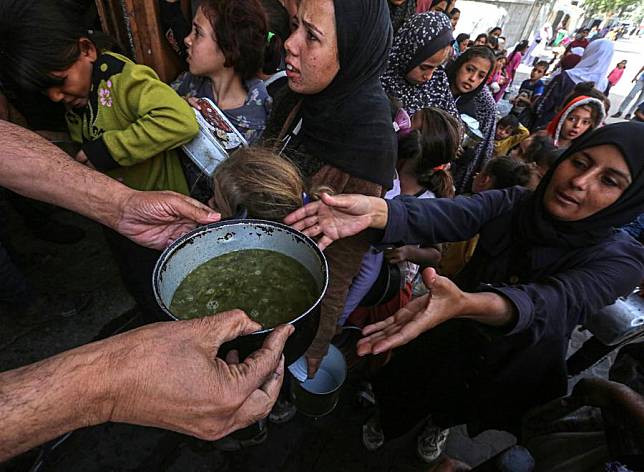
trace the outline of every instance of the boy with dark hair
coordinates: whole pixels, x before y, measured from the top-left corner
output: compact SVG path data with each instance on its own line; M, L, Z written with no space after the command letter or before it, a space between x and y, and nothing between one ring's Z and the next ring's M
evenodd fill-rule
M524 140L528 138L530 134L527 128L523 126L515 115L509 114L498 121L495 135L494 156L504 156L508 154L510 150Z
M532 105L538 97L542 95L545 89L545 85L542 79L548 70L549 64L547 61L538 61L534 66L531 72L530 78L523 81L520 88L517 96L509 101L514 105L510 113L516 115L521 123L526 126L530 123L530 110Z

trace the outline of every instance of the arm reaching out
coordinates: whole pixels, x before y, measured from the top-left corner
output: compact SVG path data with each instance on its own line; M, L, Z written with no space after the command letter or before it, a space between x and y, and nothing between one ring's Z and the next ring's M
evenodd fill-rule
M293 328L287 325L276 328L266 340L262 348L250 356L243 363L227 362L215 356L222 343L257 330L261 326L237 310L210 317L187 321L158 323L63 353L35 364L0 374L0 414L4 424L0 432L0 462L53 438L75 429L111 421L165 428L209 440L215 440L267 416L279 393L283 378L283 347Z
M196 226L218 221L219 215L207 207L187 197L171 192L140 192L129 188L109 177L74 161L61 150L34 133L0 119L0 145L3 154L0 160L0 185L26 196L63 207L84 215L112 228L141 245L161 250L170 242Z
M322 250L336 240L352 236L368 228L384 229L387 223L388 209L385 200L379 198L360 195L344 195L332 196L322 193L320 201L310 203L290 214L284 219L285 223L311 237L320 237L318 244Z

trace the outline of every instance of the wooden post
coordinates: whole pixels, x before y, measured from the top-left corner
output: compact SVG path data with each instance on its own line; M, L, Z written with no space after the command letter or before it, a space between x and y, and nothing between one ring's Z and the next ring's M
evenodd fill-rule
M181 61L166 40L160 26L158 0L96 0L97 8L104 31L114 36L125 50L136 62L150 66L158 73L161 79L166 82L172 81L184 67ZM189 8L189 0L181 0L183 9Z

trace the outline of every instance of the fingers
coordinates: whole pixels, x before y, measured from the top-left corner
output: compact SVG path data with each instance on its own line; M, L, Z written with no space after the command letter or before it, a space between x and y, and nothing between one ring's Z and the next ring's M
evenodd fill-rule
M422 271L422 279L426 287L431 290L435 283L437 278L437 273L435 269L430 267L428 267Z
M289 325L283 325L274 329L272 333L265 340L262 348L248 356L243 363L233 366L237 370L240 380L239 390L245 394L243 395L248 395L262 384L268 376L276 370L282 355L285 343L294 330L293 326Z
M308 204L286 216L283 221L286 224L291 226L295 229L299 230L303 229L307 227L307 225L302 224L302 220L306 219L308 217L313 216L317 219L318 210L321 205L321 201L317 201Z
M173 199L168 202L171 206L173 210L177 215L192 221L202 224L206 224L215 222L221 220L221 215L215 212L207 206L186 196L172 193L168 195Z
M247 426L268 415L278 398L284 377L284 357L282 356L275 370L269 375L261 386L253 391L249 395L234 415L234 428L237 429Z
M236 350L232 350L227 353L225 360L229 364L239 364L239 352Z
M324 250L334 242L335 241L331 238L325 235L326 236L323 236L319 239L317 244L320 249L320 250Z
M242 310L234 310L211 316L196 319L192 321L195 330L202 336L210 349L214 348L216 352L223 343L234 339L240 336L252 333L261 329L261 325L251 319Z

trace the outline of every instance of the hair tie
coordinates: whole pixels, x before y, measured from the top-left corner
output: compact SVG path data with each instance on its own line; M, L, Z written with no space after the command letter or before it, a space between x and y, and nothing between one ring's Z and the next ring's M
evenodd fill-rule
M311 203L311 200L309 196L304 192L302 193L303 205L308 205L306 204Z
M275 33L269 31L267 37L267 42L269 45L272 39L275 35Z

